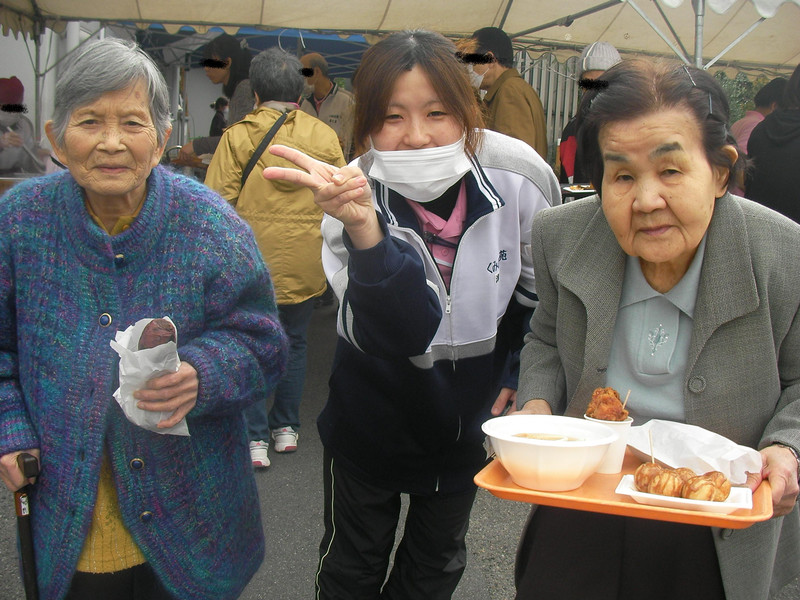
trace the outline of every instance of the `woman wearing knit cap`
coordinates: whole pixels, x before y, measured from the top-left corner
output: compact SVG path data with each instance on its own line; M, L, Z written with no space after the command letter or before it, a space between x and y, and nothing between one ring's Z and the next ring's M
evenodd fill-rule
M44 173L44 166L37 155L42 151L37 149L33 137L34 133L32 123L24 116L25 108L23 102L24 88L18 77L0 78L0 173L4 174L17 173Z
M577 158L577 117L574 116L565 127L562 133L559 147L560 165L560 183L588 183L588 176ZM590 44L584 48L578 62L578 71L580 81L588 80L592 81L598 78L608 69L619 62L621 58L615 47L611 43L601 41Z
M42 467L31 494L38 586L43 600L162 600L166 599L219 600L236 598L259 567L264 553L264 541L242 410L269 395L284 372L287 344L279 323L271 280L250 229L226 202L203 185L157 166L171 130L167 87L154 62L135 45L111 38L88 43L73 55L57 83L53 119L44 127L57 157L69 170L15 185L0 201L0 432L0 477L11 491L28 483L15 463L21 451L38 457ZM129 422L113 395L120 382L119 358L109 343L139 320L167 315L177 328L177 371L155 376L132 394L136 407L147 414L164 414L150 430ZM173 426L185 420L189 435L171 435Z

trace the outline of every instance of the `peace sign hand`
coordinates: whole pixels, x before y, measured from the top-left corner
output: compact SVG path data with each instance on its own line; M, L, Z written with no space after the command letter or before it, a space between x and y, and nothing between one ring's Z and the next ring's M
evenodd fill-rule
M349 235L354 246L359 249L371 248L382 240L383 236L373 204L371 190L364 174L358 167L350 166L339 168L312 158L296 149L280 145L269 146L269 152L274 155L286 159L304 170L280 167L268 167L262 172L265 178L271 180L282 180L307 187L314 193L314 201L325 213L341 221Z

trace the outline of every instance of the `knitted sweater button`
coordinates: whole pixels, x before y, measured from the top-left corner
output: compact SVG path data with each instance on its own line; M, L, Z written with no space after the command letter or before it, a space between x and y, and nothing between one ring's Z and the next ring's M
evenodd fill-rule
M143 468L144 466L144 461L140 458L135 458L130 461L129 465L130 465L131 469L135 470L139 470Z
M104 327L108 327L111 323L112 319L111 315L107 313L102 313L99 318L99 322L100 326Z
M151 521L153 517L153 513L149 511L145 511L140 514L140 520L144 523L148 523Z

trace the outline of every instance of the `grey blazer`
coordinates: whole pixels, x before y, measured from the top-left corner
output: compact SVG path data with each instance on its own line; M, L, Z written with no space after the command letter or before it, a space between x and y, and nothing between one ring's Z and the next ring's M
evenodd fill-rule
M684 386L686 422L714 431L738 443L759 449L776 441L800 448L800 225L756 203L728 194L717 201L709 229L699 288ZM518 406L534 398L546 399L555 414L582 415L594 389L605 385L605 376L624 273L625 256L607 222L597 196L541 211L533 221L533 256L539 305L535 312L521 357ZM797 505L791 513L741 530L713 530L727 599L733 600L764 600L800 573L800 516Z

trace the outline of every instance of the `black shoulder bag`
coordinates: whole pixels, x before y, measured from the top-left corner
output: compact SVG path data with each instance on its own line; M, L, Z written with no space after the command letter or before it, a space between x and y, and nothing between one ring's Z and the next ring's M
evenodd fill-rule
M284 112L276 121L264 137L254 152L244 170L241 179L241 184L240 191L243 187L249 175L257 163L263 153L279 129L285 121L287 117L287 113Z

